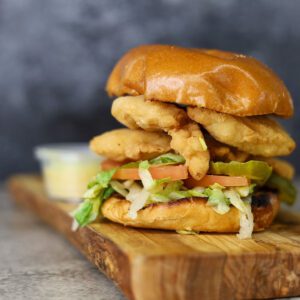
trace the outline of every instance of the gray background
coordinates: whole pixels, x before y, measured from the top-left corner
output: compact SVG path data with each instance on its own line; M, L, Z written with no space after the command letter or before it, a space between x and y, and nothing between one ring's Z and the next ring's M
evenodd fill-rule
M168 43L186 46L216 48L235 51L251 55L261 60L275 70L285 81L295 100L296 112L294 119L284 122L296 140L300 141L299 125L300 121L298 98L300 94L299 78L300 56L300 1L266 0L257 1L218 0L203 1L195 0L167 0L161 1L81 0L0 0L0 172L0 178L4 178L15 171L37 170L37 165L32 156L32 147L40 143L74 141L86 141L94 135L118 125L109 114L111 102L104 93L105 81L116 60L129 48L145 43ZM296 151L291 158L300 170L300 163L297 159Z

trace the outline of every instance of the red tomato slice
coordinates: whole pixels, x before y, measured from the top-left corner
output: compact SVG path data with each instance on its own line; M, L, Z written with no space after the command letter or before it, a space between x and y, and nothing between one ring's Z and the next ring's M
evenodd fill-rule
M101 169L104 171L119 167L123 165L125 163L115 161L113 160L107 159L102 162L101 163Z
M192 188L198 186L202 187L206 187L217 183L223 186L228 187L241 186L245 186L249 185L249 181L246 177L230 176L206 175L199 181L192 178L188 178L188 173L186 165L167 165L165 166L153 166L149 168L149 170L153 178L154 179L158 179L169 178L174 181L178 180L182 180L186 179L185 184L188 188ZM125 180L140 180L138 168L126 168L117 170L112 179ZM123 165L124 163L111 160L107 159L101 163L102 170L107 170L119 167Z
M168 165L164 166L156 166L158 167L153 166L149 168L149 170L153 178L154 179L158 179L169 178L173 181L186 179L188 178L188 174L187 167L183 165ZM140 180L139 174L138 172L138 168L123 168L125 169L121 169L117 170L113 177L113 179L125 180Z
M200 180L196 180L192 178L190 178L185 181L185 185L189 188L197 187L197 186L201 187L205 187L215 184L213 183L217 183L225 187L245 186L249 185L249 181L246 177L232 176L224 176L210 175L206 175Z

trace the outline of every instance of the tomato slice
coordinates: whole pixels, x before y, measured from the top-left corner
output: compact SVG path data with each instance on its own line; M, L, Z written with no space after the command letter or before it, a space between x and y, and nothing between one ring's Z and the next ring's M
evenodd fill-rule
M101 169L104 171L119 167L123 165L125 163L115 161L113 160L107 159L101 162Z
M202 187L206 187L217 183L223 186L228 187L241 186L245 186L249 185L249 181L246 177L236 176L230 176L208 175L204 176L201 180L196 180L190 177L188 173L186 165L167 165L165 166L151 166L149 170L153 178L154 179L158 179L169 178L174 181L179 180L185 180L185 185L189 188L197 187L198 186ZM138 168L121 168L116 171L112 179L125 180L140 180ZM109 169L121 167L124 163L111 160L107 159L101 163L102 170L109 170Z
M192 178L188 178L185 182L185 185L189 188L197 187L197 186L201 187L205 187L215 184L213 183L217 183L225 187L247 186L248 186L250 182L249 181L246 177L234 176L224 176L210 175L206 175L200 180L196 180Z
M153 166L149 168L149 170L153 178L153 179L157 179L170 178L170 180L174 181L179 180L183 180L188 178L188 174L187 167L183 165L168 165L164 166ZM122 168L118 170L117 170L113 177L113 179L125 180L140 180L139 174L138 172L138 168L126 168L122 169Z

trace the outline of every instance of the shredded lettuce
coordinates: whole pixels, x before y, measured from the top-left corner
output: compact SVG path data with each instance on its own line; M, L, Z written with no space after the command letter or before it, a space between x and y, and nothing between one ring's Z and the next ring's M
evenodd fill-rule
M74 217L78 224L82 226L83 226L88 223L88 222L90 218L93 207L93 205L92 201L84 201L86 202L82 202L74 213Z
M93 198L87 198L78 206L76 210L72 212L72 214L78 225L82 227L94 221L95 221L99 214L99 210L101 205L103 201L110 197L110 195L113 193L113 189L111 187L107 187L107 188L100 190L98 195Z
M155 180L153 179L151 174L149 170L150 165L148 161L142 161L139 166L139 174L143 187L148 191L152 193L159 193L163 188L164 187L163 184L170 182L170 179L168 178L157 179Z
M240 211L244 213L248 212L245 204L242 200L238 192L232 188L230 189L226 190L225 189L224 194L233 206L234 206Z
M151 194L149 200L150 203L165 203L170 201L170 198L167 196L161 194L157 194L153 193L155 194Z
M126 198L127 200L131 201L131 203L128 214L130 218L137 218L137 212L144 207L147 203L152 202L166 202L166 196L158 194L163 190L165 182L169 182L169 179L164 178L162 179L154 180L149 170L150 165L148 161L142 161L139 165L139 174L143 187L143 188L135 184L132 185Z
M84 199L91 199L95 198L99 195L101 190L103 189L100 184L96 184L94 185L85 192L83 196Z
M84 201L78 206L76 210L72 212L72 214L78 225L82 227L94 221L98 217L102 203L105 200L110 197L114 190L109 184L113 175L117 169L112 169L112 170L100 172L88 185L88 190L83 194Z
M250 201L245 201L246 213L240 212L240 229L238 234L237 235L238 238L241 239L246 239L251 238L254 226L254 219L253 214L251 210L251 205Z
M241 197L246 197L253 193L254 189L256 185L257 184L252 184L248 186L239 187L235 187L235 189Z
M130 187L127 195L126 196L126 200L127 200L131 202L132 202L136 199L137 195L141 194L142 188L138 183L134 182Z
M153 198L153 202L168 202L173 200L177 200L185 198L196 197L206 197L206 195L204 192L205 188L198 187L189 190L184 188L183 183L182 181L175 181L167 183L163 186L161 186L160 190L153 194L151 194L150 200L150 204ZM158 200L161 199L161 201ZM153 197L154 194L154 199Z
M74 218L74 228L78 226L84 226L96 220L101 213L101 206L105 200L111 196L115 192L121 195L127 200L131 202L128 214L130 218L136 218L139 210L152 203L162 203L179 200L185 198L198 197L207 198L207 205L212 207L218 214L226 214L230 209L230 205L234 206L240 211L241 229L239 237L246 237L251 236L250 229L253 230L253 216L251 212L251 205L249 201L253 192L254 185L243 187L227 188L216 183L206 188L202 187L196 187L192 189L188 189L184 186L184 182L180 180L171 182L170 178L153 179L149 169L151 165L180 164L186 162L182 156L171 153L167 153L149 161L143 161L126 164L119 168L127 168L138 167L140 181L129 180L125 181L111 180L117 169L102 171L95 176L90 182L86 191L83 196L84 200L72 214Z
M229 199L230 203L238 209L240 213L240 230L237 236L240 239L244 239L251 238L251 237L253 230L254 225L253 216L251 209L251 197L248 196L242 200L239 193L235 189L231 188L227 189L229 190L224 191L225 196Z
M172 153L165 153L167 154L163 154L149 161L151 165L162 165L177 164L181 164L185 163L185 159L180 155L179 155Z
M189 192L191 197L206 197L207 194L205 192L205 188L197 187L194 188L187 191Z
M123 184L116 180L112 180L110 183L111 186L114 191L115 191L124 197L126 197L128 194L128 192L124 184Z
M137 216L137 212L145 206L150 194L147 190L142 188L142 187L135 183L130 187L128 195L126 196L126 200L130 201L131 203L128 214L130 218L135 219Z
M143 185L146 190L150 190L153 186L154 188L154 181L150 172L148 169L149 169L150 165L148 161L142 161L139 165L139 171L138 169L140 179L141 179Z
M208 148L204 139L205 138L199 137L199 141L203 151L206 151Z
M169 196L170 200L177 200L185 198L198 197L206 197L206 194L196 189L192 189L190 190L183 190L175 191L171 192L168 196Z
M189 195L188 191L174 191L172 192L171 192L168 196L170 200L177 200L187 198L191 196Z
M113 176L116 171L116 169L110 169L112 170L102 171L96 175L96 180L99 185L103 188L109 187L108 186Z
M225 197L224 193L220 187L210 187L205 190L205 193L208 197L207 205L211 206L216 212L220 214L224 214L228 212L230 209L230 203L226 197Z
M136 161L138 162L130 162L121 166L120 168L124 169L125 168L137 168L139 166L140 162L141 161Z
M174 181L170 182L167 184L165 186L163 190L164 195L166 195L166 196L171 193L171 192L176 191L183 189L183 181L179 180L180 181Z
M102 200L106 200L107 199L113 194L115 190L110 186L108 187L105 189L104 189L102 197Z
M238 209L240 214L240 230L237 236L241 239L250 238L252 234L254 224L253 221L253 215L251 209L251 196L250 196L253 192L254 185L247 187L226 188L214 185L207 188L204 192L208 197L207 205L211 206L217 213L222 214L227 213L230 209L230 205L232 205Z
M185 163L185 159L180 155L172 153L166 153L150 160L148 161L149 165L164 165L179 164L183 164ZM131 162L123 165L121 168L138 168L141 163L141 161L136 161L138 162Z
M127 180L123 182L123 186L127 189L129 189L134 182L133 180Z

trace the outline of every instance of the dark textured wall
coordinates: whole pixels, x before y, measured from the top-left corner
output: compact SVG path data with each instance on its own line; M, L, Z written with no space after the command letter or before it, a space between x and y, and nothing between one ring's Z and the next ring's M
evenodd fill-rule
M263 61L277 72L285 81L295 100L297 108L295 118L284 123L299 143L300 139L299 125L300 121L298 98L300 94L299 80L300 76L300 1L266 0L247 1L229 0L212 0L208 1L192 0L133 0L129 1L113 0L0 0L0 174L3 179L12 172L33 170L37 167L32 156L32 147L38 144L49 142L76 141L86 141L93 135L118 125L109 114L111 101L104 94L104 85L107 77L116 60L128 49L141 43L168 43L195 47L218 48L240 52L251 55ZM295 153L291 158L300 168L300 164Z

